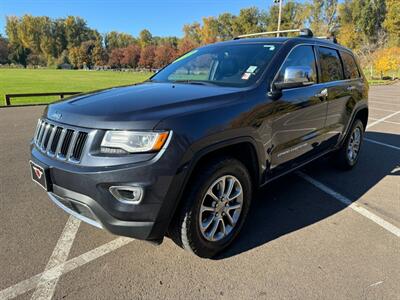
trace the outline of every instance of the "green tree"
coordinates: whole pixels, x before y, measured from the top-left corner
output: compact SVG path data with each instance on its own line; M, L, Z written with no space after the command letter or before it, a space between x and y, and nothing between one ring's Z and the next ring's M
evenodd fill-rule
M296 29L304 27L308 17L309 11L309 6L304 4L299 3L292 1L288 1L283 4L282 10L281 27L280 25L281 30L290 29ZM265 15L266 20L264 22L266 25L268 31L272 31L277 30L278 17L279 11L279 5L275 5L270 8L269 13Z
M384 27L387 31L389 35L389 44L395 46L400 46L400 1L398 0L386 0L386 7L387 11L385 19L383 25Z
M9 56L8 47L8 40L4 38L0 35L0 64L4 64L8 63L8 54Z
M336 33L338 25L338 17L337 13L338 5L338 0L313 0L308 6L308 11L309 16L308 21L312 30L314 34L319 35L329 35L332 33Z
M200 44L202 40L201 31L201 24L197 22L196 22L192 24L188 24L184 25L183 29L184 35L184 39L190 40L197 44Z
M69 49L69 55L68 57L70 62L74 67L75 68L81 68L82 66L80 56L80 51L79 47L73 47Z
M108 52L109 52L116 48L124 48L130 45L138 43L137 42L137 41L132 35L124 33L120 33L115 31L112 31L112 32L105 34L104 38L105 46Z
M153 37L149 30L145 29L139 33L139 40L141 47L145 47L151 44L152 44Z
M13 63L20 64L24 66L25 68L27 65L27 58L30 53L30 50L26 48L25 49L22 45L16 44L18 45L13 45L10 47L9 56L9 60Z
M222 40L228 40L233 38L237 35L239 35L239 33L235 31L235 25L237 17L229 13L224 13L218 16L218 26L219 38Z
M380 34L382 34L383 25L384 19L385 21L386 7L385 0L354 0L353 7L353 20L355 23L357 31L363 34L366 40L373 43L377 41Z
M239 15L234 19L233 26L233 32L236 34L249 34L258 32L262 31L266 28L262 22L261 13L259 9L254 7L247 8L241 9Z
M95 66L101 66L105 65L108 59L107 54L102 44L101 40L97 40L95 43L95 44L92 51L92 61Z

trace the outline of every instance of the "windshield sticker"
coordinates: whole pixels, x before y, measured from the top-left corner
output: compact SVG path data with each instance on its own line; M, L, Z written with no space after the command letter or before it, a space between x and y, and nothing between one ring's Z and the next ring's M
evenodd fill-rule
M243 74L241 78L243 80L247 80L251 77L252 73L249 73L247 72Z
M180 57L173 62L174 63L178 62L189 57L198 52L198 50L194 50Z
M274 51L275 50L275 46L273 45L264 45L265 48L269 48L270 51Z
M258 67L256 66L249 66L246 72L247 73L255 73L255 71L256 71Z

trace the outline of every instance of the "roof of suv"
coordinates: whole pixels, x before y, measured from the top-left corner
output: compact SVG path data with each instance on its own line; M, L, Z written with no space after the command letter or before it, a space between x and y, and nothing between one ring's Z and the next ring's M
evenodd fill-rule
M351 51L351 50L339 44L335 43L328 39L317 38L311 37L271 37L269 38L244 38L236 39L215 43L214 45L233 44L237 44L260 43L281 43L283 44L288 42L292 42L294 44L309 43L311 42L316 44L329 46L340 49Z

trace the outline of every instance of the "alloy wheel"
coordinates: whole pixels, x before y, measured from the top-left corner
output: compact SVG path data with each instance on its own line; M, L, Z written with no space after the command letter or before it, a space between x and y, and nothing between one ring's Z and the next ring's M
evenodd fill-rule
M243 189L241 183L235 176L229 175L225 175L214 181L208 189L202 200L199 218L199 226L203 237L208 241L217 242L230 235L237 224L241 214L243 202Z

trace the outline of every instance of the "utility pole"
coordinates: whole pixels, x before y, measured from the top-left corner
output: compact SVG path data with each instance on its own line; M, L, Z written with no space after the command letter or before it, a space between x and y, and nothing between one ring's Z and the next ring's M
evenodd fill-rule
M279 9L278 22L277 31L281 30L280 29L281 21L282 8L282 4L283 0L274 0L274 3L279 3ZM277 34L277 37L281 36L280 35L279 31Z

